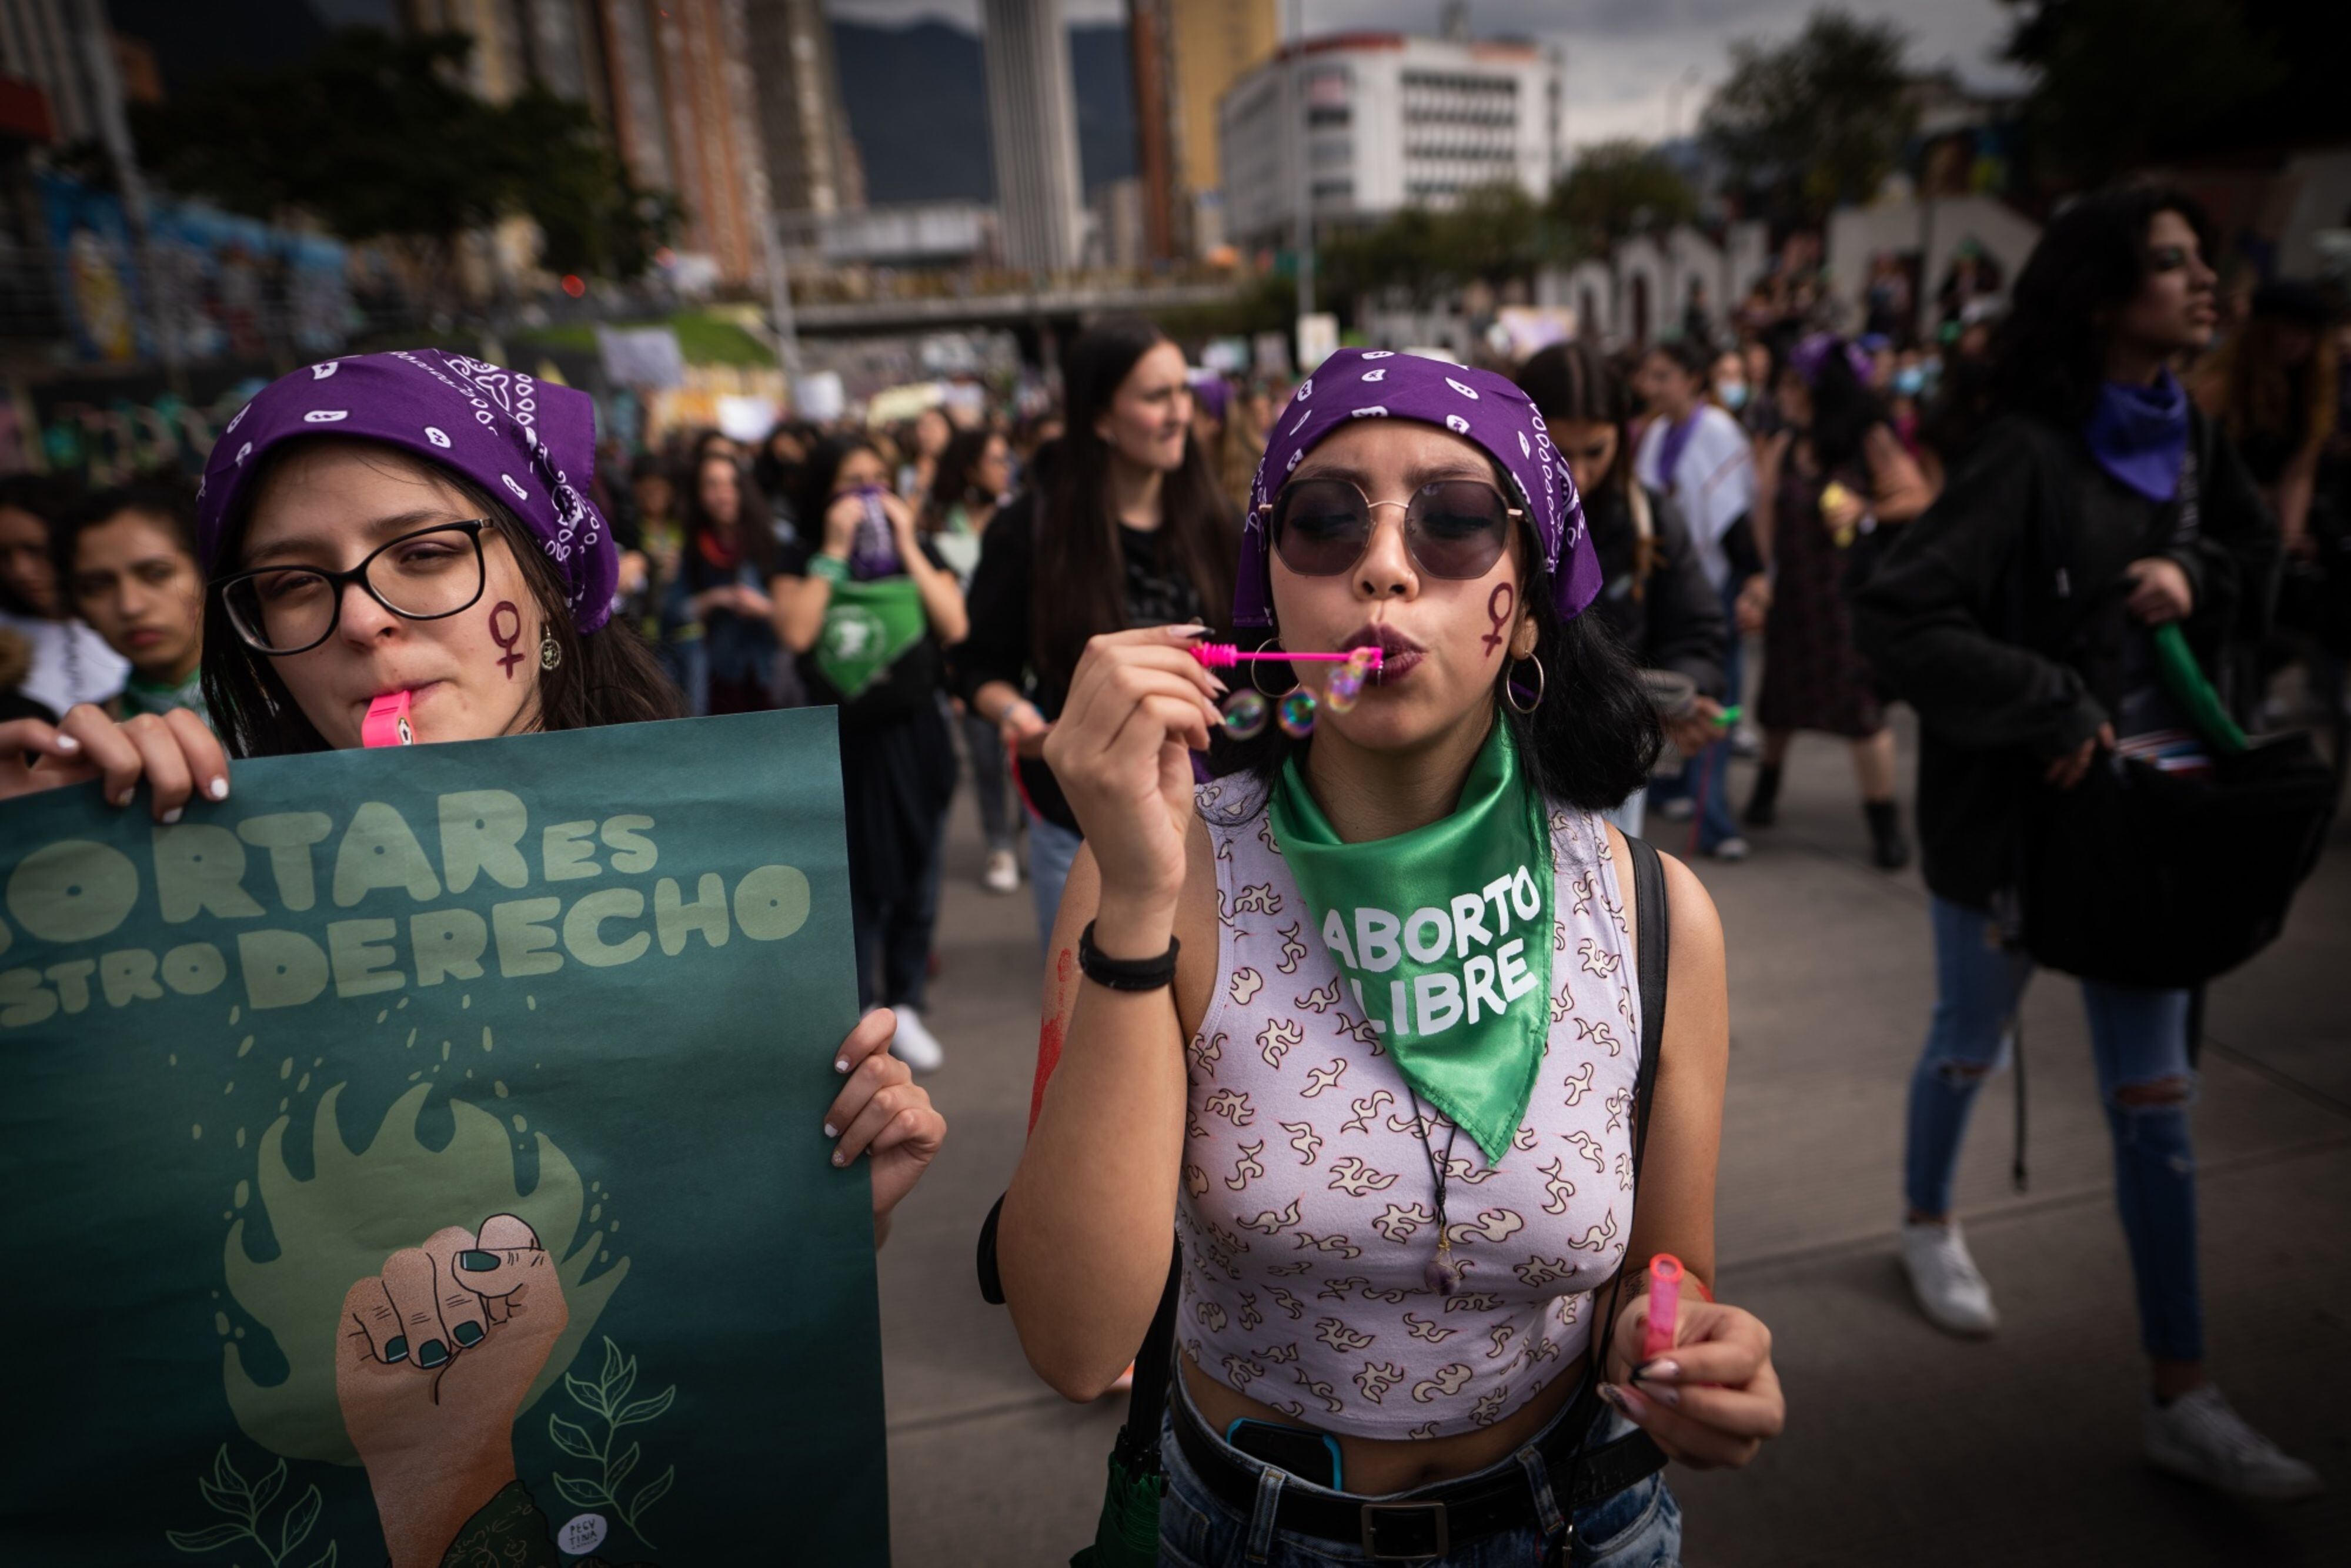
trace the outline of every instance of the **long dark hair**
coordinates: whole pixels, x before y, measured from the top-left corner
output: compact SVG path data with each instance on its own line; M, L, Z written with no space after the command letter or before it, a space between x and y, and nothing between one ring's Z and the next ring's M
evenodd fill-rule
M1824 473L1845 467L1860 459L1868 429L1887 422L1889 416L1882 400L1855 373L1844 339L1832 340L1808 388L1812 407L1812 422L1806 434L1817 467ZM1774 381L1788 371L1783 350L1775 350Z
M1063 365L1067 423L1054 457L1040 464L1040 501L1044 507L1037 539L1031 597L1032 659L1039 673L1058 685L1067 682L1089 637L1125 627L1125 570L1118 521L1110 505L1111 449L1093 429L1138 361L1168 338L1145 319L1110 318L1089 328L1073 341ZM1204 620L1217 627L1228 623L1238 534L1204 455L1187 434L1183 465L1164 478L1161 527L1156 537L1162 568L1198 593Z
M685 544L690 551L705 534L725 538L724 527L703 504L700 493L702 470L711 462L726 462L733 469L738 490L738 505L733 548L756 567L762 580L773 578L777 554L776 527L770 506L743 460L707 452L708 442L696 443L702 454L684 474L681 497Z
M22 510L41 522L47 537L52 560L56 559L62 521L75 507L76 487L65 481L40 475L24 474L0 476L0 507ZM33 619L43 618L34 607L0 582L0 611ZM71 619L73 612L64 576L60 569L57 586L57 602L55 613L60 619Z
M804 470L797 500L802 528L815 543L822 543L824 517L837 484L841 468L852 454L865 451L882 461L886 475L892 465L877 440L862 433L848 433L826 437L812 449Z
M461 474L391 447L371 445L369 457L429 475L460 493L474 515L488 519L507 545L561 654L557 665L537 671L539 730L553 731L682 716L684 704L634 628L616 617L592 633L580 634L565 599L565 585L538 541L505 505ZM204 698L215 729L232 758L286 755L331 749L286 689L270 658L249 648L235 632L220 592L206 593L201 668ZM223 534L218 558L222 570L235 570L255 498L266 493L274 469L295 443L272 449Z
M1580 493L1614 502L1625 495L1633 459L1627 426L1631 410L1630 397L1622 377L1600 352L1580 339L1551 344L1527 360L1513 378L1544 419L1607 423L1617 431L1617 452L1604 478L1596 486L1584 485L1582 476L1574 476Z
M1505 657L1491 691L1502 722L1509 725L1531 783L1543 795L1583 810L1604 810L1615 807L1645 784L1662 745L1661 724L1622 642L1591 613L1562 620L1552 601L1551 579L1541 570L1531 529L1521 525L1522 601L1532 607L1539 633L1534 654L1544 670L1539 700L1531 713L1521 714L1506 696L1516 662ZM1218 773L1246 773L1266 789L1301 743L1271 725L1259 736L1238 742L1219 741L1211 764ZM1508 494L1509 479L1497 468L1496 481ZM1531 684L1520 680L1521 695L1533 695Z
M2099 397L2112 314L2138 294L2150 272L2147 233L2159 212L2176 212L2194 229L2209 260L2216 259L2215 230L2201 204L2176 186L2132 183L2083 196L2052 219L2015 282L2009 311L1993 336L1993 402L2001 411L2033 414L2072 430L2088 419Z
M991 443L999 438L999 433L988 426L956 431L936 461L931 484L921 502L920 526L925 533L935 533L946 527L949 512L958 504L969 505L975 498L970 493L974 484L973 475Z

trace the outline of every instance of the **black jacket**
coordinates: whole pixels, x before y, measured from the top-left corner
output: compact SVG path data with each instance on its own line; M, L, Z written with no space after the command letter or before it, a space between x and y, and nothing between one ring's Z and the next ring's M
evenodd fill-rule
M2128 562L2158 554L2178 561L2191 586L2194 607L2185 632L2207 669L2225 673L2235 653L2265 629L2274 591L2281 535L2232 445L2199 414L2192 415L2190 448L2200 455L2192 524L2179 505L2152 503L2109 476L2079 434L2032 417L2009 416L1988 427L1966 453L1931 508L1905 528L1854 598L1855 640L1879 675L1918 712L1922 726L1917 813L1926 878L1935 894L1971 908L1986 908L2014 882L2020 816L2049 761L2074 751L2116 713L2138 627L2126 610Z
M1583 497L1586 517L1603 574L1603 588L1591 611L1621 638L1636 665L1676 671L1689 677L1704 695L1723 697L1727 629L1720 599L1708 580L1675 503L1653 490L1646 491L1652 520L1654 558L1647 576L1636 582L1637 531L1625 486L1612 486Z

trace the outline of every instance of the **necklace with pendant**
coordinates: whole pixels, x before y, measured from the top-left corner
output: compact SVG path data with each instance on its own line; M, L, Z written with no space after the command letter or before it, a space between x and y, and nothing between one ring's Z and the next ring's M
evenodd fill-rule
M1465 1281L1465 1270L1453 1260L1447 1210L1447 1186L1454 1148L1460 1129L1457 1123L1449 1133L1446 1155L1440 1165L1428 1134L1429 1117L1422 1112L1416 1092L1407 1090L1415 1113L1415 1129L1430 1168L1434 1191L1437 1240L1437 1254L1424 1270L1425 1286L1441 1297L1450 1298L1458 1292Z

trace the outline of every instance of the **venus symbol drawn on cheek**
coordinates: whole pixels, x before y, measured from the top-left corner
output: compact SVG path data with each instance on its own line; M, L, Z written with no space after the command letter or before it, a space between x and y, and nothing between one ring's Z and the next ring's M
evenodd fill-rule
M517 649L521 639L522 625L518 610L513 602L502 601L494 606L489 615L489 631L492 638L505 652L498 660L507 678L511 680L514 667L523 660ZM505 618L505 629L501 630L501 617Z
M1493 630L1480 637L1487 656L1492 655L1504 641L1504 632L1515 605L1515 589L1511 583L1498 583L1490 595L1487 610Z

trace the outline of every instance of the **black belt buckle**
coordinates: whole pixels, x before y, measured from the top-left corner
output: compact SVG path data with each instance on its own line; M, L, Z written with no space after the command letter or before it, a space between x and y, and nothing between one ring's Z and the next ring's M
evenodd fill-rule
M1375 1561L1423 1561L1442 1557L1449 1551L1447 1506L1439 1500L1416 1503L1365 1503L1361 1511L1363 1549Z

